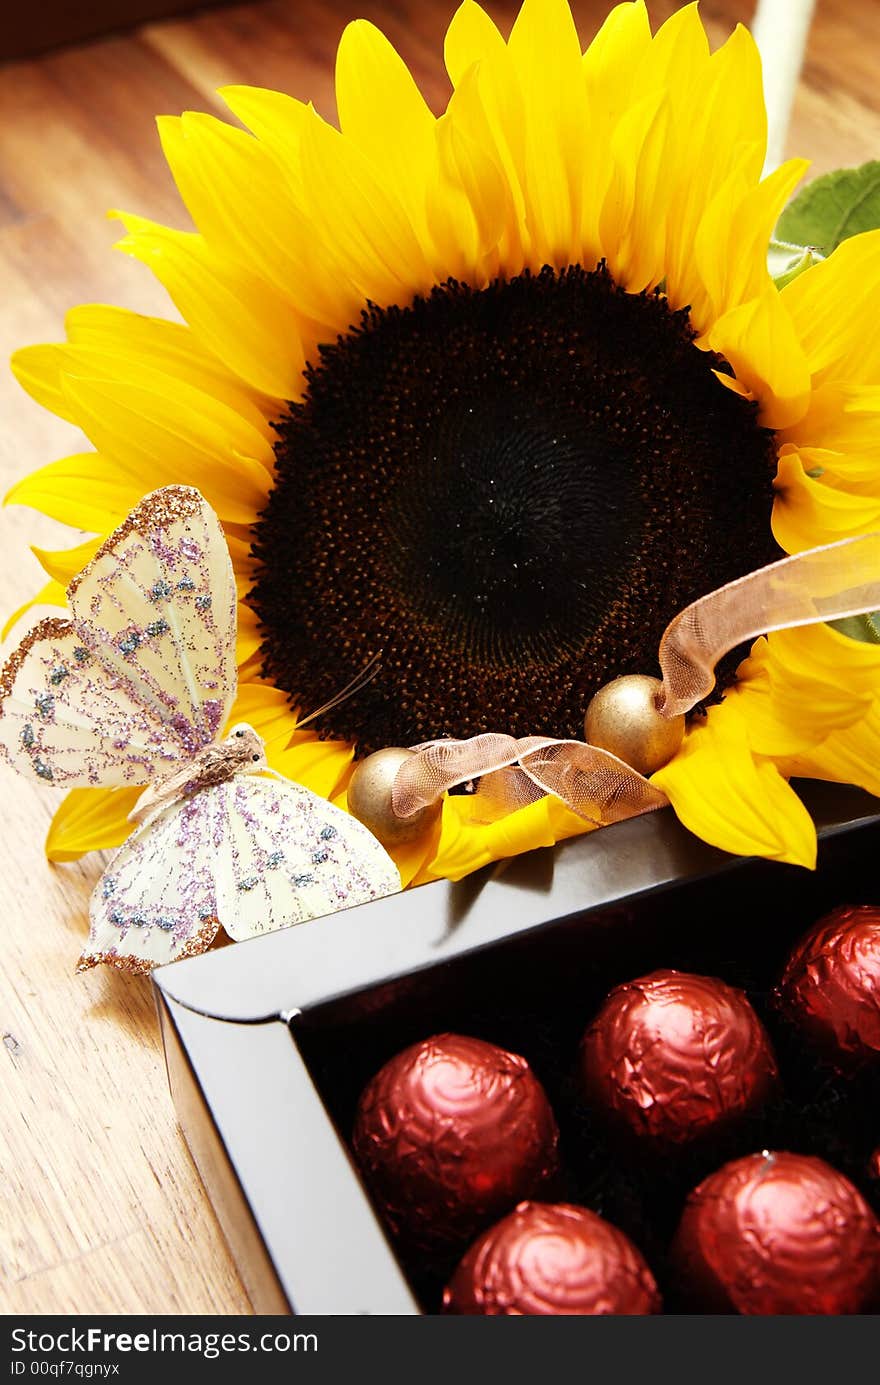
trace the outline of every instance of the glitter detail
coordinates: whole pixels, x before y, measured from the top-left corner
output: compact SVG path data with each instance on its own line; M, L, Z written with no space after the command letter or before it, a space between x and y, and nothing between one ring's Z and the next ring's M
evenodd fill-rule
M22 729L20 738L22 743L27 750L31 749L35 742L35 736L33 728L30 723L26 723Z
M145 632L149 637L154 637L168 633L170 628L168 623L163 617L147 624L145 628Z
M105 875L102 879L100 884L102 898L106 899L112 896L116 889L117 885L117 881L115 877Z
M0 714L2 714L2 704L11 694L17 677L33 646L43 641L58 641L67 637L75 632L75 626L68 620L51 617L39 622L24 638L20 644L11 654L0 672Z
M74 648L73 652L75 660L80 664L84 664L90 659L91 655L89 650L83 646L78 646Z
M215 739L220 729L224 715L224 707L222 702L216 699L206 699L203 703L203 710L209 729Z
M39 777L50 782L54 780L54 776L52 768L41 759L37 758L34 762L34 770Z
M38 692L35 698L35 709L43 720L47 721L51 719L54 713L55 707L55 697L51 693L45 692Z
M125 917L123 912L118 909L114 909L109 912L108 916L111 923L121 928L125 922Z
M165 579L160 579L154 583L149 593L151 600L156 601L167 597L171 595L173 588L171 584Z
M185 537L180 540L179 549L182 555L186 558L192 561L197 561L201 556L201 550L198 544L194 540Z
M69 675L69 670L65 665L61 664L54 667L49 674L49 681L52 685L57 686L61 684Z
M321 830L319 834L320 840L327 841L334 839L338 835L336 827L331 824L326 824Z
M187 592L191 591L195 589L195 583L191 577L187 576L177 582L177 590Z
M174 920L166 916L156 918L155 923L158 928L164 931L169 932L173 930L174 926Z
M138 912L131 916L130 923L134 926L139 928L147 926L147 917L142 913Z
M118 953L114 951L103 950L93 953L83 953L76 968L78 974L102 964L133 975L148 975L154 968L155 964L149 960ZM210 946L219 928L219 920L213 914L195 936L189 939L175 955L174 960L181 960L201 954Z
M201 595L196 597L194 602L196 609L202 612L206 611L211 607L212 599L209 595Z
M118 641L118 647L121 653L126 656L135 652L139 647L141 643L140 635L136 631L131 631Z
M317 865L326 863L329 858L329 853L325 850L320 850L313 853L311 857L312 862Z
M133 929L120 949L135 961L158 965L176 959L190 939L216 918L216 880L233 879L238 887L224 894L223 927L236 940L290 926L399 889L399 874L382 847L363 826L313 794L290 783L277 784L254 775L240 774L203 785L187 802L171 802L166 810L150 816L115 856L111 874L119 882L112 901L132 924L139 913L152 926L150 930ZM96 893L91 906L90 951L110 952L116 935L107 922L105 908ZM337 833L320 854L326 858L319 880L308 867L314 844L327 824ZM231 749L242 744L232 736L220 745L207 748L199 758L218 757L222 771ZM158 916L174 918L173 930L160 930L154 923Z
M156 530L184 520L201 511L205 503L199 492L193 488L181 486L168 486L154 492L145 497L101 546L86 567L72 579L67 588L68 601L72 599L81 584L106 555L115 553L120 543L133 533L148 537Z

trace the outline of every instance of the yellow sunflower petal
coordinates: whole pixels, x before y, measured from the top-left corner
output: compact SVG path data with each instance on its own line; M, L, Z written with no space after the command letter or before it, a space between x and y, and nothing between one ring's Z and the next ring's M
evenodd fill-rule
M423 883L439 877L430 874L430 864L435 857L442 827L442 814L425 833L414 842L393 848L390 852L400 873L402 888L406 888L412 884Z
M308 104L287 94L269 89L243 85L230 84L220 88L218 93L241 122L257 135L261 142L274 151L280 168L286 168L294 178L300 173L299 155L302 133L308 118Z
M238 608L237 657L240 664L244 663L258 651L262 642L258 618L255 611L246 603L239 601Z
M137 788L99 789L95 788L75 789L68 793L53 817L45 842L45 854L49 860L56 863L73 861L90 851L113 848L122 844L133 831L133 825L126 818L144 789Z
M875 702L865 714L847 728L834 732L822 743L783 762L782 769L787 774L855 785L880 798L880 707Z
M703 223L716 204L720 189L736 175L745 190L755 186L760 178L766 144L766 125L760 57L752 37L739 25L729 39L700 67L698 91L677 80L673 85L673 126L669 162L674 170L669 205L666 251L666 283L669 300L675 308L690 304L696 325L705 330L711 321L710 294L698 266L694 248ZM735 131L735 137L719 143L718 130ZM735 258L743 266L746 259L737 250ZM757 267L766 273L763 254Z
M192 385L176 362L162 362L163 369L130 346L126 349L116 349L109 342L98 347L74 342L44 348L55 355L59 386L68 410L74 413L65 381L69 378L100 381L109 388L115 386L121 391L130 386L152 392L169 401L168 412L178 409L182 421L194 414L202 423L206 443L213 443L218 454L239 454L260 462L268 472L272 470L274 462L269 421L260 415L257 427L235 407L231 407L221 399L223 391L212 382L206 388Z
M148 266L167 290L173 302L205 347L219 357L232 372L269 397L284 400L299 397L304 356L295 318L289 306L265 280L217 253L199 235L176 231L139 217L118 214L129 233L117 246Z
M799 455L804 464L804 468L811 479L822 478L827 486L853 496L866 496L871 500L876 493L879 459L874 457L875 449L870 425L863 432L860 448L843 451L801 444L783 443L779 450L781 455Z
M511 193L491 141L477 89L478 70L474 68L454 92L448 110L435 127L437 161L426 191L427 223L437 266L442 266L446 274L480 287L496 276L502 266L521 256L521 242L518 232L512 211ZM483 121L483 139L473 137Z
M60 365L57 349L52 343L21 348L12 354L10 363L13 374L20 385L37 403L59 417L69 422L74 422L62 389Z
M612 8L583 55L583 65L591 106L607 111L612 116L618 116L627 103L642 62L650 52L652 39L649 16L644 0L625 1Z
M338 741L321 740L310 730L294 732L290 745L284 748L279 745L270 747L269 761L272 766L287 777L328 799L338 792L350 770L354 755L354 748L349 744Z
M673 761L652 777L652 782L666 794L684 825L708 842L735 854L760 856L814 868L816 855L816 830L806 809L772 761L752 754L747 735L747 711L748 692L710 709L704 724L689 731L682 748Z
M779 762L815 747L831 733L860 719L872 705L880 685L880 648L855 641L825 625L819 624L771 634L755 641L749 656L737 669L737 682L725 693L724 706L739 704L752 753Z
M122 308L90 303L71 309L64 319L70 345L97 353L101 352L118 362L125 360L183 382L212 397L243 418L249 426L271 442L275 438L270 422L278 413L277 402L250 386L226 367L221 360L203 347L188 326L168 320L145 316ZM106 367L93 373L107 375ZM111 375L122 373L118 367Z
M797 706L793 709L784 684L777 686L772 676L776 671L771 659L766 638L756 641L749 657L737 668L737 681L725 694L724 705L737 703L744 695L748 698L745 716L749 747L753 753L778 762L780 757L797 753L814 744L817 734L812 721L797 713ZM834 723L834 712L830 707L822 719L827 723L826 732Z
M584 170L584 132L587 120L586 97L579 38L567 0L525 0L512 27L507 50L521 91L525 116L524 185L527 218L532 242L532 268L540 269L545 262L561 268L571 262L571 246L580 244Z
M880 531L880 488L875 489L875 495L854 495L833 487L822 476L814 477L807 473L816 466L816 459L807 448L800 451L786 447L779 459L772 519L773 535L787 553L796 553L850 536Z
M456 880L492 861L507 858L594 829L555 797L549 795L488 825L476 821L474 801L458 794L444 800L440 837L434 857L425 863L416 881L443 877Z
M737 378L759 402L761 422L768 428L788 427L805 414L809 402L810 378L804 353L780 294L771 283L760 296L727 312L708 332L708 344L724 356L733 368Z
M779 757L811 743L816 744L831 732L850 725L867 711L880 690L880 647L855 640L822 623L778 632L756 642L750 660L738 670L738 677L765 675L772 702L764 709L750 695L747 708L750 744L756 752Z
M97 537L70 549L50 551L32 545L31 549L43 568L51 578L67 587L73 578L91 561L102 541L101 537Z
M301 159L305 205L319 234L332 242L361 298L383 304L428 291L434 282L423 249L399 199L382 184L366 158L356 146L318 116L312 110L302 138Z
M201 350L189 329L180 324L145 317L126 310L99 305L85 305L71 310L65 319L71 348L65 343L22 348L12 356L11 368L19 383L38 403L70 422L76 422L63 388L64 373L83 371L96 376L113 378L128 373L135 379L145 368L153 377L187 382L241 415L265 440L272 437L269 419L277 409L277 401L272 405Z
M614 167L599 221L599 232L603 255L616 281L631 292L637 293L657 285L665 274L663 224L670 189L666 171L669 129L669 106L662 96L647 99L630 109L621 120L610 141Z
M584 142L584 186L581 210L581 232L579 252L575 257L591 268L613 244L613 203L609 201L608 189L616 172L611 140L616 134L615 149L619 158L623 139L617 131L621 119L633 103L633 93L637 91L644 105L645 94L641 81L652 45L650 25L644 3L615 5L584 54L582 60L589 135ZM618 169L623 196L628 197L631 180ZM663 100L659 92L652 105L650 99L646 104L655 111ZM657 244L657 233L651 237L652 246ZM604 237L599 227L603 220Z
M786 286L780 295L797 330L817 385L834 379L875 385L880 374L880 346L876 326L880 303L880 231L871 231L850 238L842 242L828 259L817 263Z
M821 459L822 465L845 480L856 483L866 482L875 483L880 470L880 387L855 385L848 382L834 381L813 390L807 414L792 427L780 434L780 445L790 444L835 454L833 464L826 456Z
M6 495L4 503L28 506L50 517L87 532L102 533L113 529L143 497L145 485L124 475L114 463L93 452L74 455L49 464L28 475L14 485Z
M66 586L52 579L38 593L20 606L9 616L0 632L0 639L5 640L10 632L22 617L29 611L38 606L46 605L61 606L66 606Z
M374 169L382 169L386 182L395 186L416 231L424 231L426 174L433 155L434 117L403 60L382 32L366 20L357 20L346 26L339 44L336 62L336 95L340 127L344 136L352 141L370 161Z
M271 153L252 136L213 117L189 112L178 118L162 117L158 123L163 149L181 195L198 230L213 248L231 257L272 286L278 298L309 319L334 322L340 310L340 282L337 265L331 274L310 224L290 194L288 184Z
M511 215L506 231L506 248L502 266L510 275L520 272L527 261L531 234L526 222L525 181L526 119L522 92L507 46L493 22L473 0L465 0L454 16L446 37L445 60L455 91L468 85L470 92L459 100L450 102L449 113L473 141L484 149L500 169L510 195Z
M453 86L457 86L474 64L488 58L501 58L506 50L504 39L489 15L473 0L463 0L454 15L446 34L444 44L444 61Z
M169 381L166 391L153 382L138 383L128 379L113 380L65 376L63 388L78 422L100 453L140 484L142 494L161 485L186 483L199 489L223 521L251 525L264 505L270 486L270 474L263 462L236 449L240 441L258 442L261 450L267 445L254 434L249 434L243 421L208 396Z
M708 298L710 320L723 316L727 311L748 300L770 292L766 262L767 249L773 228L785 203L808 167L807 160L793 159L782 165L757 186L750 187L739 168L734 172L703 214L693 245L693 257Z
M280 744L282 750L289 742L295 728L295 719L286 694L271 685L262 683L241 683L238 689L236 700L229 718L230 725L241 720L250 724L268 745Z

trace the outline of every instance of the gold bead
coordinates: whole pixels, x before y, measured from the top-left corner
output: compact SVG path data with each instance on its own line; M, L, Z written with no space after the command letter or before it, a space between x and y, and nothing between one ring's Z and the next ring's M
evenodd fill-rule
M406 844L418 837L435 821L441 810L441 801L430 804L407 817L397 817L393 811L391 795L393 782L400 767L415 752L401 747L389 747L371 754L357 764L349 784L347 798L349 811L374 834L386 848Z
M612 753L643 775L648 776L668 763L676 754L684 738L685 718L681 714L668 719L657 710L657 699L661 686L659 679L642 675L626 675L618 678L603 686L594 696L587 707L584 724L585 738L588 743Z

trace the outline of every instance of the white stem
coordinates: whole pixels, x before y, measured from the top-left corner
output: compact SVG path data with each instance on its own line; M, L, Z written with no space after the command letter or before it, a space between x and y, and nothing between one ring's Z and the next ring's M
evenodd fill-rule
M762 57L768 122L768 142L765 173L769 173L783 161L792 109L803 62L816 0L758 0L752 31Z

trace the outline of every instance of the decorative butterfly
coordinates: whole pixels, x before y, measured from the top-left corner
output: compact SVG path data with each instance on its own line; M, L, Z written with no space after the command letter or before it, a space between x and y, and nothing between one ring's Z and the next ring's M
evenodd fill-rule
M398 869L376 839L359 821L267 768L262 740L244 723L219 740L236 694L236 592L231 561L218 520L197 490L170 486L146 496L67 589L71 618L40 621L14 652L0 675L0 753L14 769L32 779L61 787L145 785L131 818L141 824L108 865L91 898L89 939L77 969L83 970L102 962L136 973L207 949L221 927L237 941L399 891Z

